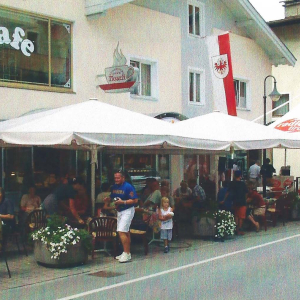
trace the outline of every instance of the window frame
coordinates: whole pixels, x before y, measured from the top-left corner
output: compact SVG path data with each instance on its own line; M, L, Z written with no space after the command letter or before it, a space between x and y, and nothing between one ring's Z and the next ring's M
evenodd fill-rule
M245 107L241 107L237 105L237 98L236 101L236 109L241 110L249 110L251 109L251 105L250 100L251 99L250 94L250 81L248 79L240 77L234 77L233 80L245 83L246 87L246 105ZM239 92L240 90L240 83L239 85ZM234 90L235 88L235 83L234 85Z
M4 87L24 89L31 90L37 90L54 92L67 93L74 93L73 63L73 28L74 22L63 19L55 18L51 16L42 14L38 14L23 10L7 7L0 5L0 10L4 10L18 14L25 15L29 17L43 19L47 20L48 24L48 33L51 34L51 22L58 22L70 26L70 47L71 51L70 64L70 78L71 82L70 87L63 87L51 86L51 67L48 71L48 79L49 77L48 85L41 85L37 83L31 82L33 83L23 82L15 82L3 81L0 77L0 87ZM51 39L48 38L48 62L50 68L51 65ZM27 33L29 31L25 29L23 30ZM34 30L29 30L30 31L34 32ZM10 32L10 37L12 34Z
M187 2L187 27L188 36L196 38L200 38L205 36L205 4L196 0L190 0L188 1ZM189 30L190 26L189 25L189 6L193 6L193 33L190 33ZM195 7L199 8L199 35L195 33L196 29L195 18Z
M133 99L147 100L152 101L158 101L159 97L159 93L158 74L158 61L150 58L148 58L132 55L127 56L130 57L128 58L129 64L131 64L131 61L136 61L143 64L150 65L150 69L151 75L150 74L151 82L151 87L150 85L151 91L151 96L149 96L138 94L134 94L130 93L130 97ZM141 92L141 70L139 70L139 83L140 87L139 89Z
M205 69L194 68L192 67L188 67L188 81L187 79L188 85L188 103L189 105L198 106L204 106L205 104ZM190 73L192 73L194 74L194 78L195 80L195 75L198 74L200 75L200 91L199 89L200 97L200 102L196 102L195 100L196 94L196 82L194 79L193 92L194 96L193 97L193 101L190 101Z

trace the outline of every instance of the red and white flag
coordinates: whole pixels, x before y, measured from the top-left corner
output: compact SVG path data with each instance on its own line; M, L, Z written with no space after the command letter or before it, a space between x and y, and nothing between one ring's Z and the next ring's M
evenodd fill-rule
M234 87L231 56L230 46L229 33L221 35L217 36L211 36L206 38L211 69L212 77L214 108L215 109L233 116L237 116L236 107L235 91Z

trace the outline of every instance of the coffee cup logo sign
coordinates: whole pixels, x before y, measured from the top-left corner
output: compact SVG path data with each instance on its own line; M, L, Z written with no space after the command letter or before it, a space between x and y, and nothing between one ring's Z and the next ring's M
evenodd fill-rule
M300 119L294 118L292 119L287 120L283 122L282 122L275 126L275 130L276 129L290 133L300 132Z
M113 60L113 66L105 69L105 75L100 75L100 76L105 76L108 84L100 85L100 88L106 92L114 93L129 92L131 87L133 87L137 80L138 74L138 69L134 68L131 66L126 65L127 61L126 57L123 55L122 51L118 49L120 43L118 43L117 47L114 51Z
M0 45L5 44L10 44L10 46L17 50L21 50L21 51L25 56L29 57L34 50L34 45L32 41L28 39L23 39L24 36L25 38L25 32L22 28L18 27L14 28L14 32L12 35L12 41L9 35L9 30L5 27L0 27Z

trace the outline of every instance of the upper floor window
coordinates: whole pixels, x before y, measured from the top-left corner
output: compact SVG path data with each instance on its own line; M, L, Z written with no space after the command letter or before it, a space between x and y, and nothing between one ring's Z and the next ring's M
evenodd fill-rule
M281 106L280 108L276 109L272 114L273 117L280 117L284 115L288 112L289 112L289 103L286 103L287 102L289 101L289 94L282 94L279 100L274 102L275 101L272 101L273 109L278 107ZM285 102L286 104L287 105L282 105L284 104Z
M45 17L40 17L20 12L7 10L2 8L0 12L0 82L10 83L27 84L31 84L36 86L69 89L71 88L71 23L62 22Z
M189 70L189 103L198 104L204 104L204 75L203 71L195 71L191 70L190 72Z
M198 2L199 1L193 1L188 4L188 10L189 30L189 34L199 36L203 36L204 34L204 6L203 4Z
M143 97L156 98L157 96L157 67L155 62L145 60L131 59L130 61L130 65L139 69L139 76L138 83L131 92L131 95L135 95Z
M247 107L247 83L246 81L238 80L234 80L235 93L236 101L236 107L239 108L246 109Z

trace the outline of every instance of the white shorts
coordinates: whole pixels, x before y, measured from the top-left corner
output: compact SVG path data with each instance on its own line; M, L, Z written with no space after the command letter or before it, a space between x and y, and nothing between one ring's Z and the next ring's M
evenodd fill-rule
M136 208L132 207L120 212L117 212L117 231L120 232L129 232L130 227L132 219L133 219L135 211L135 209Z

